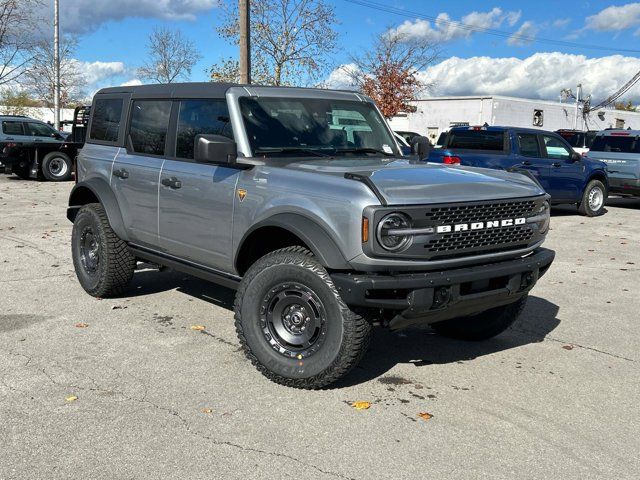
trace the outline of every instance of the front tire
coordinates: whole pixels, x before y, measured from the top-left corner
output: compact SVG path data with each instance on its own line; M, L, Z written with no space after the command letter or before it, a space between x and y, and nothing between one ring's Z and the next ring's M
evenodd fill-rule
M290 247L267 254L251 266L244 276L235 299L235 324L239 339L246 356L261 373L274 382L294 388L315 389L325 387L347 374L362 358L367 349L371 334L371 326L365 319L351 311L343 302L327 272L308 250L302 247Z
M69 181L72 177L72 168L73 168L71 159L63 153L59 152L50 152L42 159L42 173L45 178L50 181Z
M122 292L129 283L135 270L136 262L126 243L117 236L110 226L104 209L101 204L96 203L83 206L78 213L74 221L72 233L72 256L75 269L79 282L86 292L95 297L110 297L115 296Z
M591 217L602 215L603 213L605 202L607 198L607 192L603 183L598 180L591 180L588 184L583 193L582 199L579 208L579 212L583 215Z
M508 305L494 308L473 316L453 319L435 323L431 325L432 329L439 334L451 338L470 341L480 341L492 338L503 332L512 325L522 312L527 302L527 294L517 301Z

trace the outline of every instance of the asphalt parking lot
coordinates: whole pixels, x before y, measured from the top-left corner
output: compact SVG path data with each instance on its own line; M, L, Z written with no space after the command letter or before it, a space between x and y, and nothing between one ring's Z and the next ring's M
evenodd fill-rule
M421 328L395 333L377 329L371 349L358 369L331 390L299 391L275 385L260 375L240 353L230 310L234 292L175 272L144 268L137 273L127 297L100 300L87 296L76 281L70 256L71 225L64 216L69 184L40 183L0 177L0 479L103 478L190 478L401 479L405 478L490 479L536 478L635 479L639 477L640 319L640 199L611 199L605 216L591 219L579 216L572 207L555 209L547 246L558 251L555 263L533 292L523 316L511 330L493 340L477 344L442 339ZM370 409L356 410L350 402L371 402Z

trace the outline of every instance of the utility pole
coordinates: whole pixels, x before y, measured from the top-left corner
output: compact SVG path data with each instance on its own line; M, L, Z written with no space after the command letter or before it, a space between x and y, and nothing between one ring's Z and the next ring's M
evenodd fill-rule
M583 85L579 84L577 85L576 98L575 112L574 125L574 130L578 130L578 122L580 106L582 93L582 86Z
M240 60L239 62L241 83L247 84L251 84L250 35L250 0L239 0L239 17L240 36L239 40L240 54Z
M60 58L59 35L59 0L54 0L54 125L56 130L59 131L60 125Z

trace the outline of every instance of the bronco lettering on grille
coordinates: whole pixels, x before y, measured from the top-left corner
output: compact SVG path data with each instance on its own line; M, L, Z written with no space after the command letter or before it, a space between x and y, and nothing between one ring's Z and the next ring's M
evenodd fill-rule
M483 222L477 222L465 223L450 225L442 225L436 227L436 232L441 233L458 232L472 230L482 230L491 228L506 227L517 225L522 225L526 223L526 218L520 217L521 218L496 220Z

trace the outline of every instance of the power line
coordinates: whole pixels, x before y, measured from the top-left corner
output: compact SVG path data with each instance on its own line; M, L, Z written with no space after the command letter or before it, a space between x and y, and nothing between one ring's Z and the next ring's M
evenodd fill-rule
M467 24L457 21L451 21L400 8L382 4L378 2L367 0L344 0L346 2L372 9L409 18L415 18L437 22L437 24L445 25L466 31L471 32L483 33L503 38L507 38L515 36L519 41L530 43L542 43L567 47L614 52L629 53L640 53L640 50L635 49L613 48L605 46L557 40L522 34Z
M640 71L633 77L624 85L618 90L600 103L593 107L588 107L587 111L592 111L600 109L612 104L633 87L637 83L640 81Z

